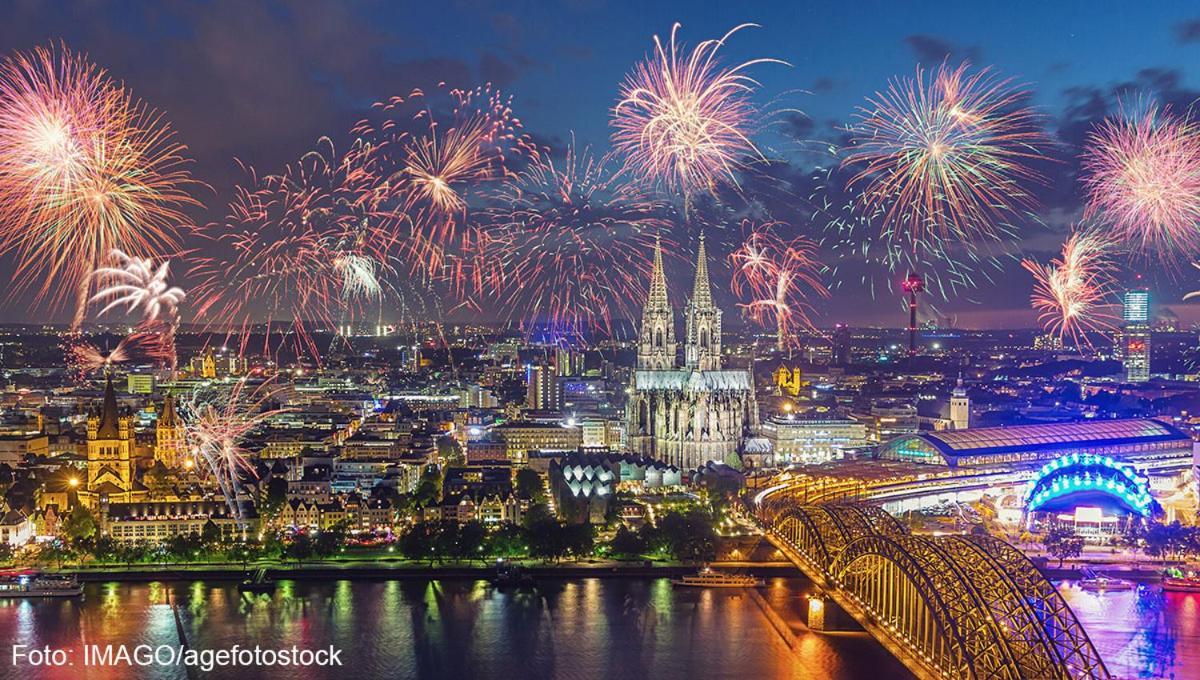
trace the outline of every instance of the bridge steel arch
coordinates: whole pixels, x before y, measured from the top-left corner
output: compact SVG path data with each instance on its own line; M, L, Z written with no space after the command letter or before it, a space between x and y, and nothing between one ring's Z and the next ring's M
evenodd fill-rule
M997 679L1042 678L1110 678L1092 644L1061 595L1022 552L1001 540L986 536L916 536L880 507L856 503L840 503L809 506L790 503L796 499L775 498L776 503L761 506L759 517L773 543L919 677Z

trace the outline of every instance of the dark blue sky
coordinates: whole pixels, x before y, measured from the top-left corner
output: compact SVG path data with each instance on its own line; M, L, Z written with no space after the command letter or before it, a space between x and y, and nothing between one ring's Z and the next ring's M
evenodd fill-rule
M1112 109L1117 92L1136 90L1185 107L1200 89L1200 6L1183 3L1080 2L624 2L573 0L557 3L448 0L441 2L263 2L259 0L218 0L214 2L44 2L25 0L7 3L0 28L0 50L7 52L59 39L89 55L167 116L197 159L196 174L223 194L236 177L235 155L268 172L302 154L322 134L342 135L371 102L441 81L468 87L490 80L510 94L527 130L545 140L563 140L573 130L581 140L606 146L608 113L625 72L651 48L653 34L667 35L674 21L682 22L681 37L689 43L718 36L743 21L762 24L735 37L723 53L732 61L775 56L793 67L764 65L756 70L765 100L780 96L809 116L799 133L805 139L831 138L865 96L886 86L889 77L911 74L917 65L965 58L1027 83L1051 130L1070 150L1093 121ZM1070 162L1057 166L1039 218L1049 226L1024 230L1025 247L1042 256L1057 247L1062 229L1077 213L1079 193ZM995 325L1009 320L996 309L1024 309L1030 281L1014 266L1011 281L971 295L986 308L961 302L941 305L964 325ZM824 322L839 321L848 307L856 310L850 322L886 322L899 313L895 298L884 293L872 301L861 286L843 285L822 309ZM775 154L805 166L812 158L796 154L802 144L782 129L769 141ZM1175 301L1191 281L1160 285L1160 300ZM5 318L28 318L21 304L10 304ZM204 199L219 214L219 195ZM1024 322L1031 317L1022 311L1011 316Z

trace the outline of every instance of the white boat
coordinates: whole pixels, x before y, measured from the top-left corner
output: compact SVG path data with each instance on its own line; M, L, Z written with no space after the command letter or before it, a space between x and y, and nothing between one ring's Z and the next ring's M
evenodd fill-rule
M1088 591L1096 591L1100 592L1109 591L1120 591L1131 590L1136 587L1134 583L1127 580L1109 577L1096 573L1089 569L1084 571L1084 577L1080 579L1078 583L1081 589Z
M76 597L82 595L82 586L75 578L67 576L46 575L30 570L23 572L5 572L0 575L0 598L45 597Z
M764 580L750 575L743 575L723 573L706 568L694 575L686 575L676 579L671 579L671 584L679 586L725 588L739 588L760 587L765 585Z

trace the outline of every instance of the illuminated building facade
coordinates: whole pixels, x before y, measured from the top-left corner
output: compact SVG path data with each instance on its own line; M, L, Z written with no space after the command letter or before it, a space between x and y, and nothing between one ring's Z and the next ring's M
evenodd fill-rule
M1144 288L1127 290L1123 299L1123 315L1122 352L1125 380L1132 383L1148 381L1150 376L1150 349L1151 343L1149 319L1150 298L1148 290Z
M746 438L758 428L758 415L753 376L749 369L722 368L721 312L714 303L708 273L705 245L701 238L693 289L687 308L683 367L678 367L674 337L673 312L668 300L661 248L656 246L649 296L644 309L638 347L638 360L626 412L627 444L633 452L659 460L682 469L693 470L712 460L736 464Z

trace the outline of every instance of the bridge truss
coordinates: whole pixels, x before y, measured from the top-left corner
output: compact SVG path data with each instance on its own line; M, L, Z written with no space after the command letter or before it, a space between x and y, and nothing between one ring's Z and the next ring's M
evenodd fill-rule
M759 519L775 544L808 576L918 676L932 678L1017 679L1111 678L1087 635L1060 594L1023 553L1005 542L989 536L914 536L900 522L877 506L846 502L805 505L786 492L768 495L758 506Z

